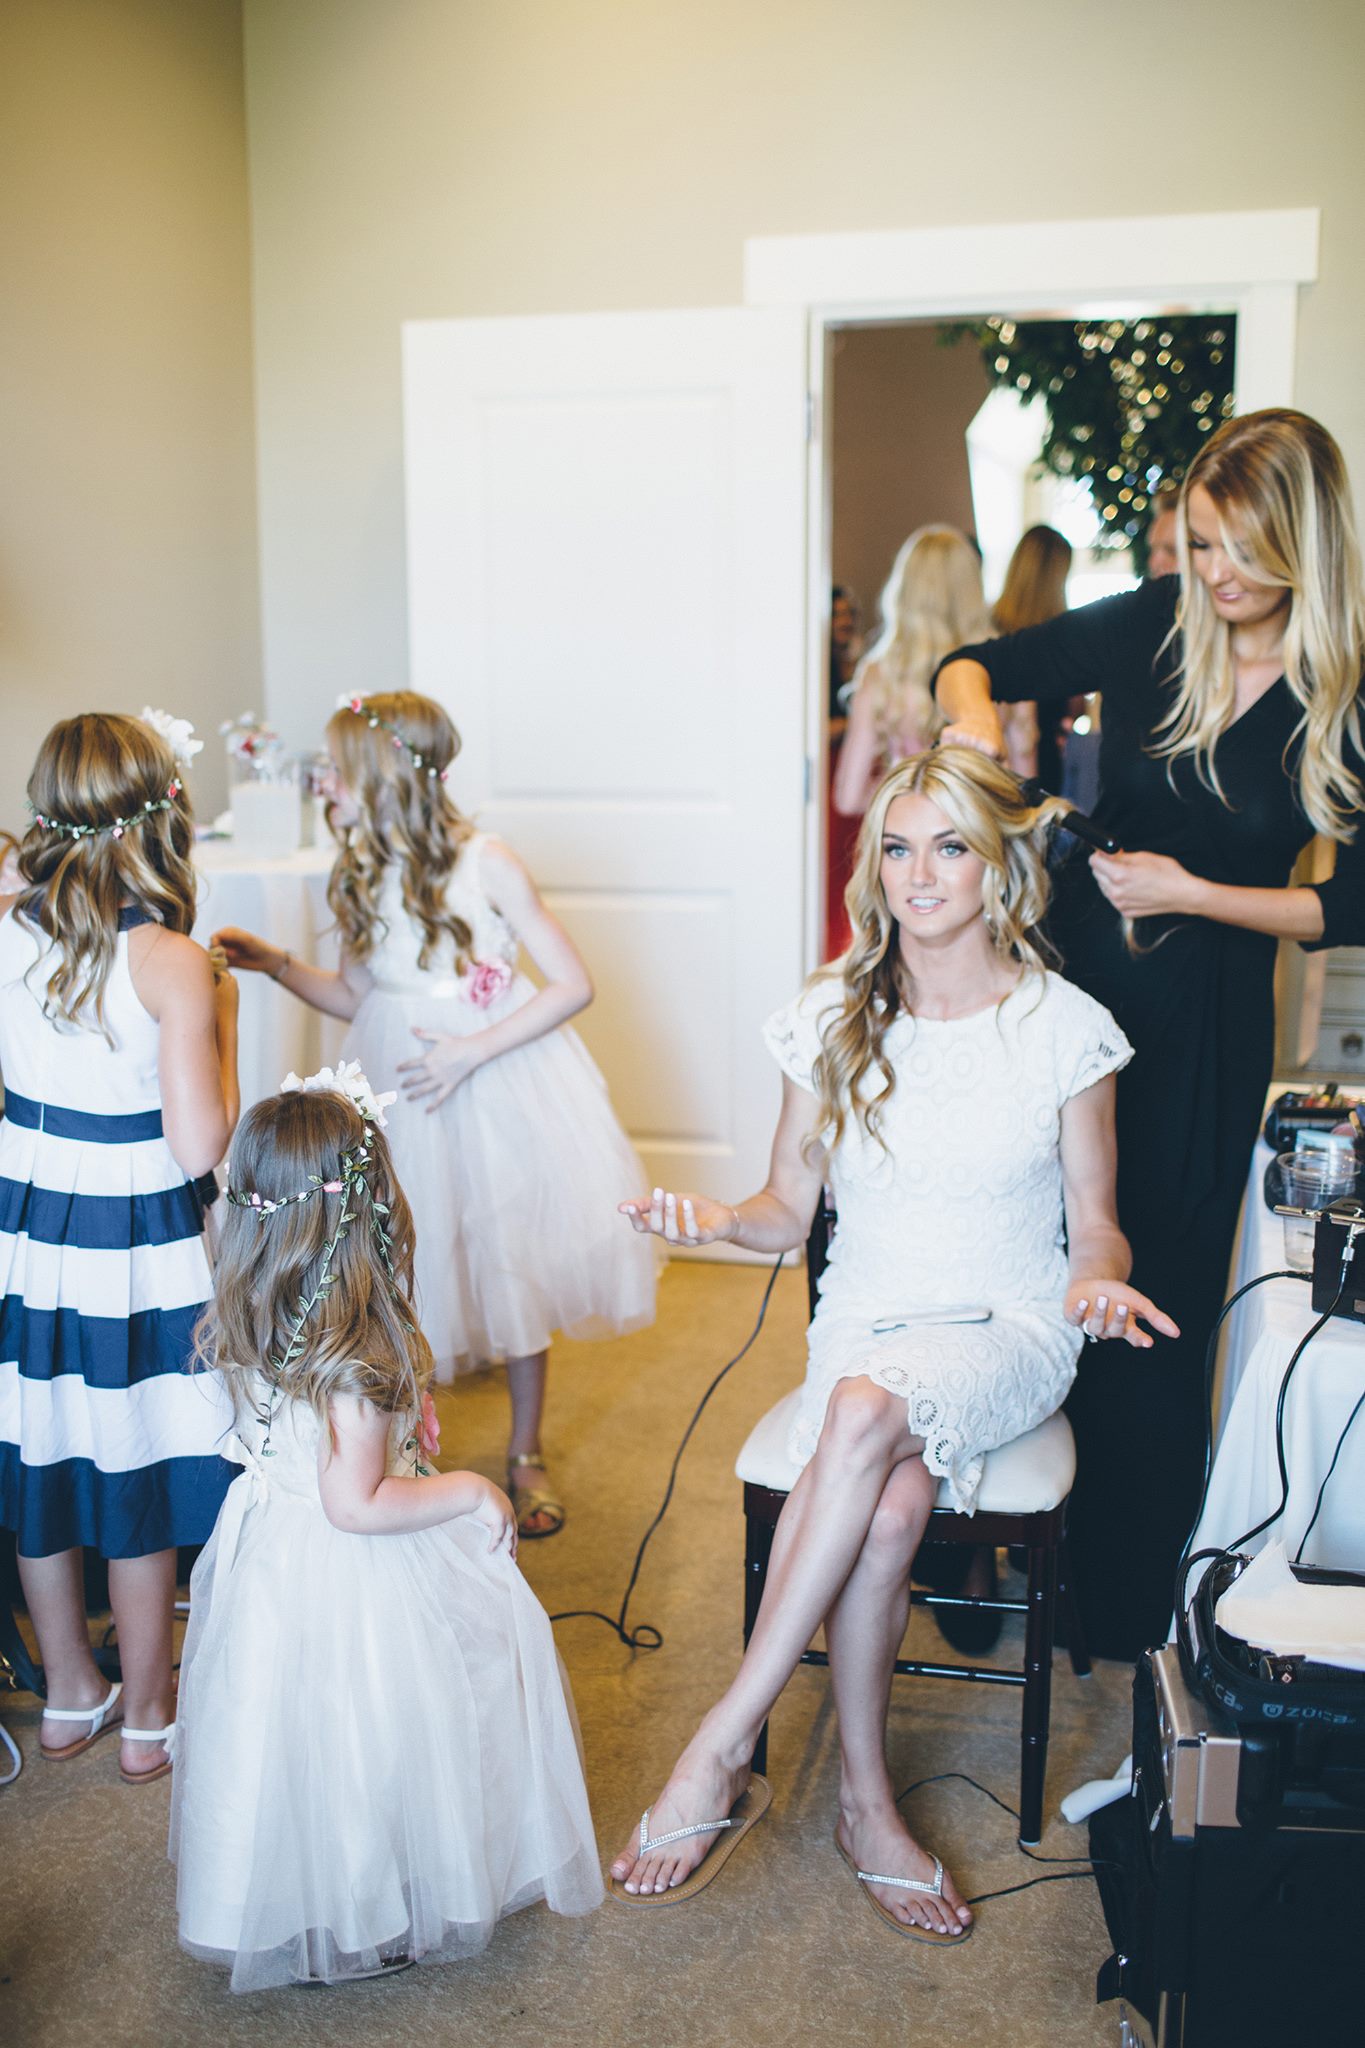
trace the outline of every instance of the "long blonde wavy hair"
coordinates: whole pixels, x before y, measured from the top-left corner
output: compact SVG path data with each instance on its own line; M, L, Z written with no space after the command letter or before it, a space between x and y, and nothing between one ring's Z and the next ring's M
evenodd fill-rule
M113 713L86 713L58 722L43 740L26 789L35 817L19 846L18 865L24 885L15 905L17 913L49 938L52 964L44 993L44 1014L74 1025L93 1026L112 1042L104 1011L108 979L116 956L120 910L130 901L156 922L177 933L190 933L196 909L196 877L192 862L193 820L189 799L181 788L165 809L146 809L163 801L181 774L166 739L139 718ZM117 819L137 819L116 837L112 828L72 837L39 822L39 818L111 828Z
M473 938L469 925L446 907L445 894L461 850L474 828L452 802L440 777L460 752L460 738L446 712L432 700L409 690L364 696L359 712L339 708L326 727L327 742L359 810L359 822L344 831L332 826L340 848L328 884L328 900L349 957L363 963L384 933L378 902L385 868L398 863L404 908L422 934L418 963L424 970L444 938L454 942L457 972L467 965Z
M1365 789L1345 761L1345 745L1362 746L1358 697L1365 665L1365 590L1347 475L1339 447L1319 422L1295 410L1267 409L1225 422L1199 451L1185 478L1176 519L1182 584L1176 622L1183 649L1174 704L1160 725L1154 754L1169 761L1192 755L1200 778L1222 798L1213 749L1236 715L1232 628L1216 614L1210 594L1192 568L1187 525L1188 493L1201 485L1219 510L1222 544L1252 579L1290 593L1284 641L1284 677L1301 711L1290 742L1302 741L1297 768L1302 808L1317 831L1339 842L1352 840Z
M993 631L985 603L979 557L962 533L949 525L929 525L912 532L899 551L881 597L882 630L863 660L853 688L870 690L875 730L884 749L894 754L897 732L911 721L927 742L942 725L929 684L940 661L959 646L992 637Z
M899 929L889 909L880 874L888 809L902 796L919 793L937 805L971 851L983 861L982 904L989 935L1001 960L1019 965L1024 980L1039 974L1056 958L1039 928L1051 895L1046 863L1047 826L1067 808L1058 798L1036 807L1024 802L1017 779L985 754L970 748L946 747L924 752L892 769L876 790L861 827L845 904L854 938L846 955L822 973L842 979L841 1002L822 1029L822 1046L812 1077L821 1108L816 1141L832 1150L854 1114L870 1137L878 1138L883 1109L895 1089L895 1073L883 1047L887 1032L901 1015L914 1013L914 990L900 953ZM868 1100L863 1084L875 1073L882 1087Z
M350 1186L351 1222L330 1260L331 1282L304 1327L299 1355L277 1376L298 1321L299 1305L317 1290L326 1246L337 1228L348 1193L323 1190L269 1213L236 1204L226 1205L216 1258L214 1295L195 1330L195 1363L222 1371L240 1417L257 1407L247 1376L257 1373L276 1381L283 1396L306 1403L324 1421L333 1395L357 1394L384 1412L416 1415L433 1369L432 1352L412 1310L414 1231L412 1217L383 1134L342 1094L319 1090L269 1096L243 1115L232 1142L228 1173L231 1191L280 1203L313 1183L341 1180L343 1158L363 1147L370 1152L362 1190ZM395 1285L390 1283L373 1228L376 1204L389 1237Z

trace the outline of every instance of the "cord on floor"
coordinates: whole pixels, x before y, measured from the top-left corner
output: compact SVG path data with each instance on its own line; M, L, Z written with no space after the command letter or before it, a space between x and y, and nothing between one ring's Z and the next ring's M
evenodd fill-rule
M631 1650L655 1650L662 1646L665 1637L653 1624L644 1621L628 1631L625 1625L627 1612L649 1543L665 1517L672 1500L682 1457L707 1405L721 1383L749 1352L761 1332L777 1277L782 1268L784 1255L778 1255L768 1279L755 1325L742 1347L716 1375L704 1393L682 1437L674 1456L662 1502L639 1545L618 1615L614 1618L599 1610L571 1610L553 1614L549 1617L552 1624L582 1617L600 1620Z
M1099 1867L1119 1867L1109 1859L1093 1859L1089 1857L1058 1857L1044 1856L1021 1843L1016 1843L1020 1853L1030 1860L1045 1864L1085 1863L1083 1869L1067 1870L1033 1878L1017 1884L975 1895L965 1900L966 1905L973 1905L1026 1890L1038 1885L1091 1877ZM897 1806L911 1794L925 1786L952 1780L963 1782L982 1794L1017 1822L1019 1818L1018 1811L988 1788L965 1772L948 1770L913 1782L897 1795Z

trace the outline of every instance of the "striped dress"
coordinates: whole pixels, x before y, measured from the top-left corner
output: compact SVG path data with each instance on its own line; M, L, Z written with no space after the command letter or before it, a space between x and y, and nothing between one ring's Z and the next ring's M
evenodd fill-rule
M50 970L43 936L11 911L0 918L0 1069L6 1092L0 1132L0 1526L14 1530L21 1555L37 1557L87 1545L108 1558L128 1558L206 1541L235 1468L217 1455L231 1415L217 1374L187 1372L193 1327L210 1290L200 1202L163 1136L157 1065L159 1026L138 1002L129 972L127 930L146 919L137 911L124 912L104 1005L113 1045L97 1030L52 1022L43 1012L42 995Z

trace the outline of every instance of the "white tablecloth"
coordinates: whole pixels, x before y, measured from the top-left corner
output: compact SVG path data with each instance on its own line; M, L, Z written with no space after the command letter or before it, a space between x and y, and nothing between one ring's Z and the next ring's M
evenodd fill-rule
M207 945L212 930L230 925L250 930L311 963L335 967L338 953L324 890L335 852L331 847L304 850L274 859L253 858L230 842L205 841L196 850L196 865L203 880L194 936ZM336 1061L346 1029L345 1022L323 1016L258 974L240 975L239 1069L243 1109L275 1090L290 1068L304 1075Z
M1281 1380L1295 1346L1315 1320L1308 1282L1282 1278L1257 1289L1234 1311L1224 1362L1218 1438L1208 1496L1192 1548L1229 1546L1274 1507L1281 1493L1275 1445L1275 1411ZM1341 1431L1365 1387L1365 1324L1334 1317L1306 1349L1291 1381L1285 1408L1284 1437L1290 1489L1287 1513L1267 1535L1282 1538L1292 1558L1310 1518ZM1344 1444L1303 1561L1340 1568L1365 1569L1365 1411L1363 1407ZM1262 1141L1255 1150L1232 1285L1285 1265L1282 1220L1266 1209L1260 1189L1271 1149ZM1365 1246L1361 1247L1361 1292L1365 1294ZM1258 1538L1247 1550L1259 1550L1265 1538Z

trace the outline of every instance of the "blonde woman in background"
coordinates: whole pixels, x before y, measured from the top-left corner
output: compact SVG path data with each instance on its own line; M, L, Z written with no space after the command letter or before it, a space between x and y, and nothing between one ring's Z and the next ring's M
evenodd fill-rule
M1041 523L1026 530L1015 548L1008 566L1002 591L990 615L996 635L1010 634L1052 620L1067 609L1066 586L1072 560L1072 548L1060 531ZM1037 705L1027 701L1002 707L1001 717L1008 765L1022 777L1039 777L1050 791L1060 793L1062 712L1053 711L1040 722Z
M991 632L976 550L960 531L944 524L919 527L901 546L881 598L882 631L855 674L849 721L836 769L832 794L834 809L843 816L862 816L886 769L930 745L941 722L930 688L935 668L953 647Z
M851 949L770 1020L764 1036L784 1078L767 1185L735 1208L701 1195L663 1193L625 1205L634 1227L685 1247L725 1240L768 1257L804 1242L823 1183L831 1183L839 1219L809 1336L809 1363L789 1449L802 1470L782 1511L757 1624L734 1682L707 1716L612 1872L612 1894L630 1905L672 1904L705 1886L768 1803L768 1786L750 1770L757 1734L817 1629L825 1626L843 1763L835 1844L884 1924L922 1941L960 1942L973 1917L939 1860L911 1837L900 1814L885 1750L891 1672L908 1618L910 1569L940 1483L957 1512L973 1511L985 1452L1041 1423L1064 1399L1085 1332L1151 1348L1139 1317L1168 1334L1175 1326L1127 1283L1128 1251L1114 1216L1113 1076L1131 1050L1100 1005L1048 970L1037 930L1048 900L1043 814L1024 803L1013 778L972 750L945 749L902 764L879 787L863 824L849 903L855 927Z
M1069 1405L1080 1457L1069 1522L1072 1569L1091 1650L1127 1661L1168 1632L1175 1565L1197 1508L1207 1432L1202 1355L1226 1282L1235 1226L1273 1061L1275 943L1290 938L1310 948L1365 943L1365 849L1358 828L1365 787L1359 694L1365 649L1365 600L1346 469L1332 436L1303 413L1269 409L1224 424L1198 453L1183 486L1177 525L1181 572L1001 639L958 650L936 680L949 738L999 756L1005 750L996 704L1034 698L1045 706L1103 689L1098 820L1124 849L1111 857L1076 846L1055 877L1049 931L1067 974L1115 1015L1137 1055L1118 1083L1119 1213L1140 1286L1157 1292L1183 1328L1183 1340L1135 1366L1085 1353ZM1338 842L1336 875L1317 886L1285 886L1298 854L1317 831Z

